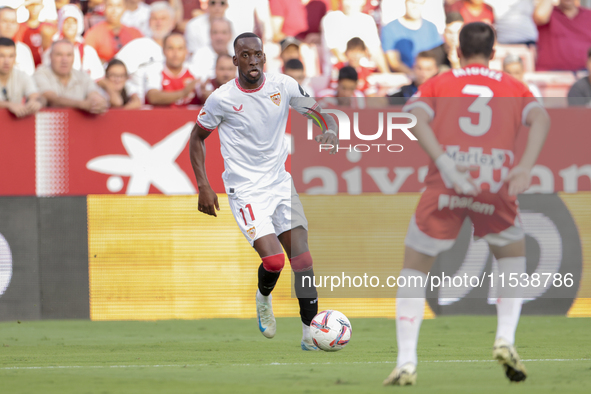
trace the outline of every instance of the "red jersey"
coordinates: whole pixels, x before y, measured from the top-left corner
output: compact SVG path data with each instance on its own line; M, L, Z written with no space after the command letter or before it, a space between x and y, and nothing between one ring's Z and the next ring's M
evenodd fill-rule
M458 12L462 15L465 24L476 22L483 22L491 24L495 23L494 18L494 12L492 7L487 4L483 4L482 8L480 13L476 15L472 14L466 6L464 1L460 0L451 5L448 12Z
M358 79L357 90L361 91L365 96L369 96L378 92L377 85L370 83L367 79L368 77L377 71L375 68L362 66L359 66L355 69L358 75ZM348 65L348 64L343 62L339 62L333 66L330 84L329 85L330 88L336 89L338 82L338 77L340 69Z
M186 83L192 80L196 79L191 72L187 69L185 69L177 76L172 75L168 69L165 66L162 72L162 91L177 91L181 90L185 87ZM201 102L193 91L188 97L179 100L170 106L173 107L183 107L189 105L197 105Z
M515 162L514 146L517 134L531 109L540 105L524 84L503 72L491 70L485 66L473 64L459 69L455 69L430 79L419 87L418 91L405 106L405 110L420 107L427 111L431 119L431 126L438 141L449 156L459 164L480 167L479 171L472 172L472 176L483 191L498 192L504 184L504 179ZM428 187L445 187L435 164L431 161L425 182Z
M43 51L41 30L44 26L49 24L45 23L41 23L37 28L33 28L29 27L26 23L21 23L19 28L13 40L22 42L27 45L30 49L32 53L33 59L36 67L42 63L42 57Z

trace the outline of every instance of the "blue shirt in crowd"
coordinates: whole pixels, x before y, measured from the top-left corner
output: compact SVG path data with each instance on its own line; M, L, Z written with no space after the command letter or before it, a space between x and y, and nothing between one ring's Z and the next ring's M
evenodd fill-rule
M382 45L384 52L396 50L400 53L401 61L409 67L413 66L418 53L429 50L441 45L443 41L437 30L436 26L432 23L423 19L421 27L417 30L411 30L401 24L399 20L395 20L387 24L382 30L381 37Z

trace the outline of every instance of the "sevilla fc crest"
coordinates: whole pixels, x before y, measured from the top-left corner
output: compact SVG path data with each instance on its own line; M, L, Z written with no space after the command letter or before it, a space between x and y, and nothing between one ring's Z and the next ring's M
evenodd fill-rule
M254 239L256 235L256 231L255 227L252 227L247 230L247 232L248 236L252 239Z
M270 96L270 97L274 104L277 104L275 105L280 106L281 100L281 95L280 93L276 93Z

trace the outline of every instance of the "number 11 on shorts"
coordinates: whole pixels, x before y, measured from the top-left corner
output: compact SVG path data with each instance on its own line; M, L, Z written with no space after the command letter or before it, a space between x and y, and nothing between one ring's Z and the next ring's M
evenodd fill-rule
M252 221L256 220L255 219L254 214L252 209L251 204L248 204L244 207L248 209ZM245 225L247 225L247 222L244 211L242 208L240 208L240 212L242 215Z

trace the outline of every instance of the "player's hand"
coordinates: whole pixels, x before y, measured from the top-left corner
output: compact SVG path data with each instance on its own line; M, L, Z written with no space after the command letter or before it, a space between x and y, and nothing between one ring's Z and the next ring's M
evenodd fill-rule
M504 181L509 184L509 195L513 196L522 193L527 190L530 186L531 182L531 172L523 167L517 166L512 168L507 176Z
M217 194L209 187L203 187L199 189L198 208L199 211L209 215L217 217L216 210L219 211L220 209Z
M470 171L480 169L476 166L466 167L468 166L457 165L451 157L444 153L435 160L435 163L440 173L443 180L447 187L453 187L456 193L462 195L468 195L475 196L480 193L480 189L473 178L470 175Z
M464 194L474 196L478 195L482 191L471 176L469 172L479 170L478 166L469 166L456 165L456 169L460 174L464 175L463 179L468 182L454 182L454 190L459 194Z
M330 132L326 132L324 133L316 136L315 139L318 143L323 144L328 144L333 146L333 147L329 152L329 154L333 154L337 153L337 149L339 142L338 137L334 134Z

